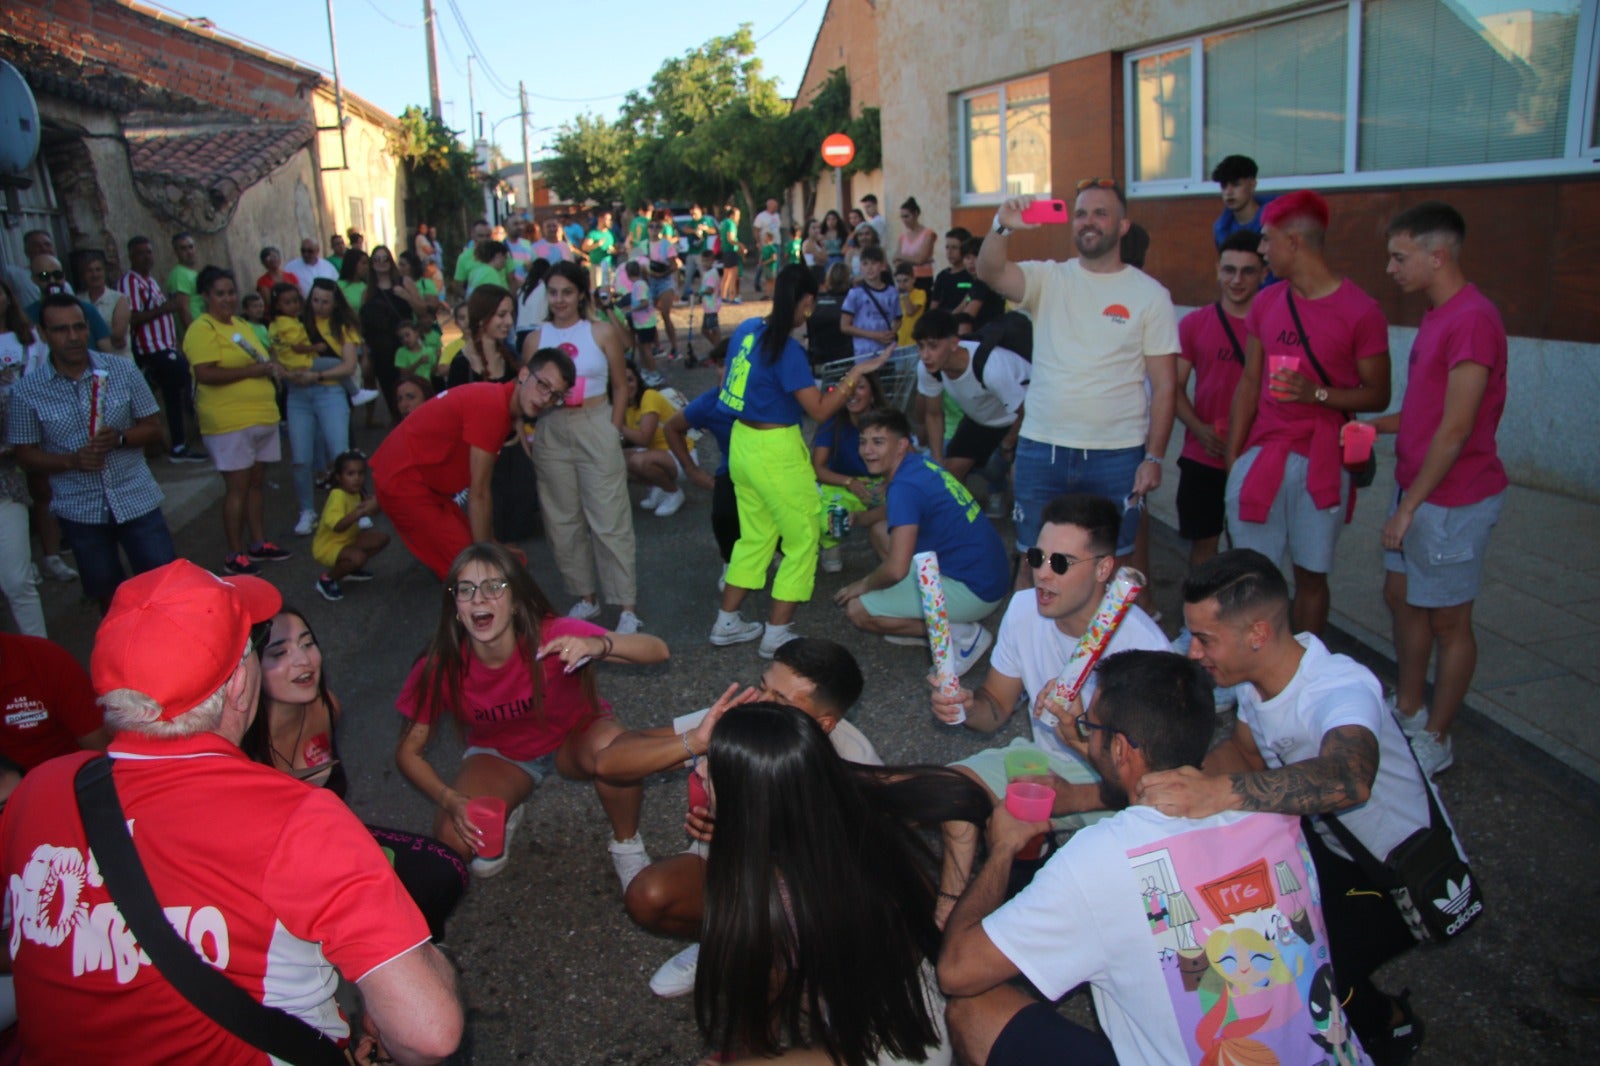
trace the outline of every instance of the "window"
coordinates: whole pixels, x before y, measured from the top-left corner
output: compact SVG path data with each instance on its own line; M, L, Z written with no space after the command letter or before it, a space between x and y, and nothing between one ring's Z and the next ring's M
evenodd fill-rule
M963 200L997 200L1009 195L1049 193L1050 189L1050 111L1048 78L1042 74L967 93L959 99L961 154L961 187Z
M1213 188L1209 172L1225 155L1245 154L1259 162L1264 188L1291 187L1313 177L1322 186L1527 175L1585 170L1600 147L1600 73L1596 69L1598 0L1352 0L1131 53L1125 63L1130 191L1147 195Z

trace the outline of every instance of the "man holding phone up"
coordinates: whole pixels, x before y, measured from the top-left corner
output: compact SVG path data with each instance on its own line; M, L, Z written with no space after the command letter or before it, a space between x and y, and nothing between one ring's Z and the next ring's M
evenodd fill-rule
M1007 239L1012 230L1036 228L1044 206L1027 197L1008 199L1000 207L975 264L978 279L1028 313L1036 323L1032 385L1015 456L1016 550L1034 547L1046 503L1064 493L1094 493L1120 503L1158 488L1175 409L1175 354L1179 349L1176 318L1169 292L1151 277L1121 261L1120 240L1129 227L1123 194L1113 179L1093 178L1080 181L1071 216L1074 243L1080 256L1066 261L1008 262ZM1141 516L1136 512L1123 522L1115 553L1120 560L1131 552ZM1032 570L1020 567L1017 587L1030 587Z

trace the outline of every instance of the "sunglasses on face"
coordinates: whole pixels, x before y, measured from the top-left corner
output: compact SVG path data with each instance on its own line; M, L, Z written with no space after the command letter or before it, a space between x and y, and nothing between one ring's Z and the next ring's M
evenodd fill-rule
M40 282L60 281L64 280L65 276L63 269L57 269L55 270L43 270L35 272L34 277Z
M1026 551L1025 558L1030 568L1037 569L1043 566L1048 558L1050 569L1058 575L1065 575L1073 565L1105 558L1106 554L1098 554L1082 559L1072 557L1063 553L1052 553L1046 556L1042 549L1035 547Z

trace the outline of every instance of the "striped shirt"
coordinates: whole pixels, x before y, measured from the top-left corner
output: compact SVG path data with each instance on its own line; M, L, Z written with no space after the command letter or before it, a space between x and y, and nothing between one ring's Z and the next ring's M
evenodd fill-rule
M159 508L163 497L140 448L125 447L111 450L101 471L66 471L49 475L52 513L67 520L89 525L131 521ZM88 371L76 380L59 374L49 359L14 385L11 394L5 441L8 445L35 445L52 454L70 454L87 444L92 375ZM90 352L91 368L107 372L100 388L105 424L125 432L141 419L155 415L160 410L140 371L130 361L103 353Z
M149 355L162 350L178 350L178 333L174 315L168 312L132 329L132 344L135 355ZM135 314L160 307L167 299L159 283L153 276L142 276L129 269L118 281L117 289L128 297L131 312Z

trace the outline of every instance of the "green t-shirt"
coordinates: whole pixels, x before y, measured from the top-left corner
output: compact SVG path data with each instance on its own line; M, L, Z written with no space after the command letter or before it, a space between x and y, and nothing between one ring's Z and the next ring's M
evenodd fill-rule
M367 289L367 283L358 281L345 281L341 280L337 283L351 309L356 311L360 308Z
M647 244L649 239L648 232L649 221L647 217L636 215L629 223L627 239L630 248L641 248Z
M689 242L689 253L698 254L704 246L706 234L706 227L709 221L703 216L699 219L691 219L686 232Z
M476 258L473 253L475 242L469 241L463 249L456 261L453 273L453 280L460 282L465 282L471 269L476 262Z
M760 259L761 265L765 267L774 265L778 262L779 248L777 244L762 245Z
M735 220L728 218L721 221L718 225L718 231L721 238L723 251L739 250L738 233L738 225Z
M436 297L438 294L438 287L430 278L422 278L413 280L416 286L419 294L424 298Z
M588 231L587 239L594 242L593 248L588 252L589 262L593 265L599 265L608 261L615 244L615 236L609 229L597 229Z
M797 238L786 241L785 247L787 263L803 263L802 241Z
M325 258L339 271L342 271L343 256L335 256L331 255Z
M431 376L437 356L437 349L431 349L425 344L415 351L403 346L398 347L395 352L395 367L402 373L411 372L425 379Z
M178 263L173 267L167 278L167 291L169 295L173 293L184 293L189 297L190 321L196 321L205 311L204 302L197 292L198 271Z
M469 293L484 284L497 285L509 290L511 286L507 274L507 268L497 268L490 264L475 261L466 278L466 288Z

